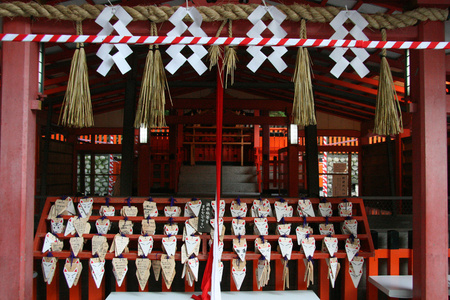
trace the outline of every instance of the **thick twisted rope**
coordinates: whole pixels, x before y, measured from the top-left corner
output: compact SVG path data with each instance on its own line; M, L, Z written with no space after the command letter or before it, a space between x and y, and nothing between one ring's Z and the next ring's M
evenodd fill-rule
M105 6L101 5L93 5L85 4L80 6L72 5L66 6L58 5L54 6L48 5L43 5L33 2L28 3L18 2L0 3L0 17L28 17L43 18L59 20L82 21L88 19L96 19ZM419 8L414 10L398 14L361 14L368 22L370 27L378 30L382 28L391 29L402 28L412 26L416 24L420 21L445 21L448 16L448 10L433 8ZM298 22L302 19L311 22L329 23L342 9L333 6L319 7L311 7L306 5L295 4L291 5L280 5L276 7L287 15L287 20ZM204 22L209 22L229 20L241 20L246 19L258 5L256 4L243 5L239 4L225 4L220 6L202 6L196 7L202 16ZM134 21L140 21L149 20L156 23L167 21L170 17L178 8L177 6L172 7L164 6L134 6L136 7L122 6L132 16ZM264 20L271 18L267 13ZM189 22L190 18L186 17L184 21Z

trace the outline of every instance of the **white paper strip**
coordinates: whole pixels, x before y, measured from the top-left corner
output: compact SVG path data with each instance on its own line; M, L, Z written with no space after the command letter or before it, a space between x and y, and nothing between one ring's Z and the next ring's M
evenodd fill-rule
M247 36L253 38L262 38L261 33L268 28L273 34L273 38L284 38L288 33L281 27L281 23L286 19L286 15L273 6L259 6L248 16L248 20L254 25L247 33ZM268 57L263 53L261 46L249 46L247 50L253 57L247 66L251 71L256 72L267 58L277 70L280 73L288 67L282 59L282 57L287 51L286 47L280 46L272 47L273 52ZM271 22L267 27L261 19L268 12L272 18Z
M133 36L126 27L133 19L121 6L106 6L99 15L95 21L99 25L104 28L97 34L100 36L109 36L114 30L119 34L119 38L125 36ZM103 60L101 64L96 71L105 77L115 63L123 75L132 69L127 62L126 59L132 52L131 48L125 44L113 44L115 45L107 44L102 44L102 45L97 52L97 56ZM118 20L113 26L110 21L113 16L116 16ZM112 55L109 54L113 48L114 46L119 51Z
M368 40L367 36L363 33L363 29L369 24L357 11L351 11L341 11L330 23L334 30L336 31L330 39L344 39L349 34L353 36L357 40ZM330 58L334 60L336 64L330 72L337 78L339 78L349 64L351 65L361 78L367 75L369 72L368 68L364 65L364 61L370 56L365 49L352 49L352 50L356 56L350 63L344 56L348 49L341 48L337 48L330 54ZM349 18L355 25L349 32L343 25Z

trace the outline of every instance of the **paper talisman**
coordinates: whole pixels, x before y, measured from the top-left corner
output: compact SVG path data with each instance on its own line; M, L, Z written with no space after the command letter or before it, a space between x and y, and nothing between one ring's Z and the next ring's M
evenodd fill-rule
M158 216L158 212L157 208L156 203L146 200L145 202L144 200L143 206L144 218L151 217L156 217Z
M78 256L78 253L83 250L82 249L84 244L84 238L82 237L71 237L69 241L70 247L75 256Z
M234 219L232 220L232 224L231 231L232 229L232 234L237 235L244 235L246 234L245 223L246 223L245 220L241 219Z
M123 206L123 207L120 212L121 216L134 217L136 217L138 213L138 208L135 206Z
M115 208L112 206L101 206L99 210L99 215L102 216L107 216L105 217L111 216L115 216Z
M308 199L302 199L298 200L298 210L300 210L302 212L303 216L310 217L315 217L315 215L313 207L311 201Z
M157 281L159 281L159 277L161 272L161 264L160 260L154 260L152 263L152 267L156 282Z
M346 243L345 248L347 255L349 261L352 261L356 254L359 252L360 248L360 240L355 238L353 241L353 242L348 238L347 240L346 238Z
M144 236L140 235L138 239L138 256L142 256L142 255L146 256L152 252L154 242L152 237L150 236Z
M82 198L84 199L80 199L80 201L77 207L80 215L84 218L90 217L92 213L93 202L93 198Z
M304 238L302 241L302 249L304 253L306 258L313 257L314 257L314 253L316 248L315 244L315 240L314 237L307 237L309 238Z
M118 258L116 257L112 259L113 271L113 273L116 279L117 285L120 287L122 284L128 270L128 262L127 258Z
M353 266L351 265L349 268L349 273L353 283L356 289L358 286L363 273L362 269L361 269L358 271L354 270Z
M326 202L324 203L319 203L318 207L319 209L319 215L323 217L331 217L333 212L332 211L332 204L330 202Z
M254 221L254 229L255 235L268 235L268 223L267 218L255 218Z
M335 257L331 257L333 258L327 259L327 263L329 267L328 270L328 275L332 286L334 289L336 279L340 269L340 263L339 263L337 258Z
M198 258L196 257L190 259L187 261L188 269L189 267L188 271L193 277L194 281L197 282L198 280L199 262Z
M351 217L352 215L352 202L343 202L338 205L339 216L342 217Z
M71 261L68 257L64 266L63 272L68 286L70 289L73 285L77 285L78 280L80 276L82 269L82 265L79 259L80 258L75 258Z
M191 217L190 216L198 217L199 215L202 203L202 201L200 200L192 200L194 201L187 202L185 206L185 216Z
M225 202L224 200L220 200L219 202L219 206L218 217L220 218L224 216L225 210ZM211 203L212 211L214 217L215 215L215 200L212 200Z
M319 231L321 235L333 235L335 234L334 225L332 223L328 224L327 224L321 223L323 224L319 224Z
M311 228L307 226L305 227L302 225L301 225L296 228L296 233L298 245L301 245L302 240L306 237L307 234L312 234L313 232Z
M58 240L58 241L52 243L51 246L51 251L55 252L62 251L64 246L64 244L62 240Z
M278 240L279 250L283 258L287 258L289 261L291 258L291 257L293 246L292 238L286 237L279 237Z
M105 263L105 260L100 258L90 258L89 263L91 274L98 289L99 288L100 288L103 276L104 276L105 271L104 267Z
M241 261L245 261L245 257L247 249L247 245L245 237L240 239L236 238L234 239L233 240L233 249L239 257Z
M232 276L237 290L240 290L246 274L246 262L238 259L233 259L232 262Z
M290 235L291 229L291 224L279 224L277 225L276 234L281 235L286 235L286 236Z
M165 217L179 217L181 214L181 208L177 206L165 206L164 211Z
M239 205L237 202L238 201L233 200L230 207L231 216L234 218L241 217L246 217L247 213L247 204L243 202L242 201Z
M73 222L79 217L71 217L67 222L64 235L65 236L72 234L74 234L76 232Z
M151 219L143 219L141 222L141 234L143 235L147 234L148 235L154 235L156 231L156 225L155 220Z
M90 229L90 224L86 221L88 221L88 218L82 218L76 217L73 221L73 225L77 234L81 237L84 234L88 234L87 230L88 228L88 223L89 225L89 231Z
M47 282L47 284L51 284L57 265L57 261L59 260L55 257L43 257L42 259L42 263L41 263L44 282Z
M323 240L323 244L322 251L324 252L328 251L328 252L330 255L330 257L333 257L334 255L338 250L338 239L334 237L325 237Z
M151 263L150 259L146 258L137 258L135 262L136 266L136 274L139 284L140 288L142 291L144 290L149 278L150 274Z
M255 238L255 253L259 253L263 256L264 256L267 261L270 262L271 256L271 244L266 240L263 241L261 238L257 238L256 240Z
M106 219L100 219L96 220L96 223L95 223L97 231L100 234L107 234L109 230L111 227L111 222L109 219L105 218Z
M172 283L175 276L175 260L173 256L168 257L170 256L163 254L162 253L160 261L161 265L161 271L164 281L166 285L167 289L170 289Z
M164 227L164 234L167 235L177 235L179 230L178 225L176 224L171 224L173 225L167 224L165 224Z
M343 233L344 234L353 234L354 237L357 237L357 228L358 224L357 220L353 219L349 220L345 220L341 225L341 230Z
M129 237L123 236L119 234L116 234L113 241L114 245L113 245L110 246L112 247L114 246L114 250L115 254L116 257L121 255L125 250L129 243Z
M129 235L133 234L133 222L130 220L119 220L119 232L125 234L125 235Z
M54 234L59 234L63 233L65 227L64 226L64 219L62 218L55 218L51 219L51 232Z
M59 240L56 236L49 232L45 235L44 243L43 244L42 253L44 253L50 250L52 245L52 243L58 242Z
M174 256L176 252L176 243L177 241L175 236L171 236L169 237L163 237L162 239L162 243L163 249L169 257Z
M199 252L201 240L199 236L186 236L186 240L185 241L187 257L189 257L193 254L197 257Z

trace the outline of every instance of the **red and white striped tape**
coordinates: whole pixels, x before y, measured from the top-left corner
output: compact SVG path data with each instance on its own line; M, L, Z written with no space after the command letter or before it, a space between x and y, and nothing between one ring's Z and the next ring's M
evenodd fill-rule
M109 167L108 174L109 172L108 185L108 195L111 196L113 195L113 191L115 182L114 175L114 157L111 153L109 156ZM114 143L112 134L110 137L109 135L109 143L112 144Z
M326 197L328 196L328 185L327 166L328 168L327 159L327 152L323 152L322 165L322 188L323 196ZM323 145L327 145L328 143L328 137L323 136Z
M375 49L379 48L390 49L450 49L450 42L410 41L373 41L351 40L310 39L286 38L255 38L233 37L187 37L149 36L108 36L86 35L62 35L40 34L0 34L0 41L21 42L43 42L66 43L96 43L101 44L105 43L112 44L147 44L170 45L178 44L183 45L218 45L241 46L262 46L309 47L321 47L334 48L338 47L345 48L360 48Z

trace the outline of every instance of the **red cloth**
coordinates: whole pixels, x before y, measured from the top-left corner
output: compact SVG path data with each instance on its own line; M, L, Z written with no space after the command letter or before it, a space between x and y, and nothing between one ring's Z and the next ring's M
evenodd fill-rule
M192 295L191 299L200 300L210 300L210 296L208 293L210 289L211 285L212 272L213 258L213 247L212 245L209 253L206 267L203 276L201 288L202 288L202 294L200 295Z

